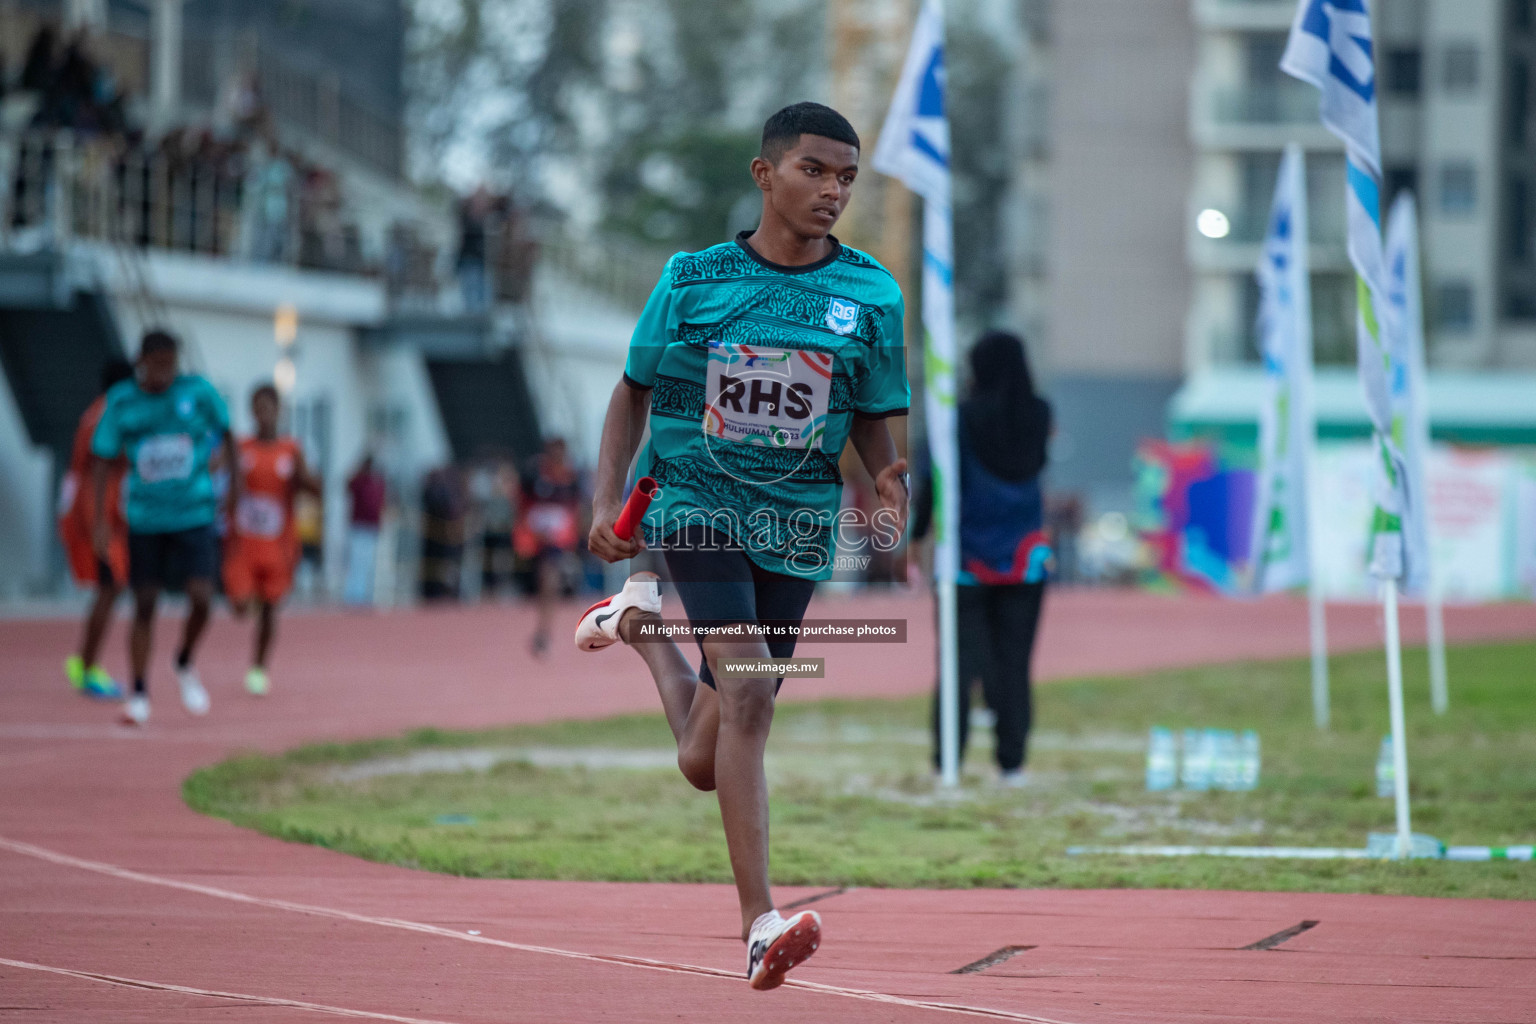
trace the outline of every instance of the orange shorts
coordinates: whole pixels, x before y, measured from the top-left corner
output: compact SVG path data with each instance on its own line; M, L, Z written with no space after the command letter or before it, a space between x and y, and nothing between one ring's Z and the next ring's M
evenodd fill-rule
M254 597L267 604L278 604L291 589L296 559L286 547L271 543L237 538L227 542L228 548L223 567L224 588L227 599L234 604L242 604Z
M94 587L102 583L99 564L91 537L71 518L60 521L60 534L67 554L72 576L81 586ZM120 588L128 585L128 545L126 533L114 530L109 540L107 565L112 575L112 581Z

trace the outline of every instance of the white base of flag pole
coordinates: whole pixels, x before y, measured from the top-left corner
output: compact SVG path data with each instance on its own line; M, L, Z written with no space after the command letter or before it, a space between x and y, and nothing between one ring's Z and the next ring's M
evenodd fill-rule
M1315 725L1320 730L1328 730L1330 723L1330 702L1328 656L1325 607L1315 571L1308 592L1312 679L1312 691Z
M1448 691L1443 604L1432 583L1426 602L1426 619L1432 707L1435 714L1445 714L1448 708Z
M940 663L939 722L940 742L940 784L945 787L956 787L959 783L959 697L957 635L957 601L956 584L952 578L938 582Z
M1411 849L1411 834L1400 640L1397 580L1388 578L1383 584L1383 608L1386 634L1385 641L1388 675L1390 717L1394 770L1396 821L1399 859L1408 859Z

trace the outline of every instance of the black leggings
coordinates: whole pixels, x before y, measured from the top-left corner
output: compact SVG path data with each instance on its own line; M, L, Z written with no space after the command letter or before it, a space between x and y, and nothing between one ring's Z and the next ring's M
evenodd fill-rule
M815 588L815 580L773 572L756 565L739 547L733 547L729 536L694 522L666 538L660 545L672 584L676 588L692 627L738 623L791 624L799 627ZM794 637L765 640L770 654L774 658L790 658L796 645ZM718 688L706 660L702 658L698 678L713 689ZM703 636L696 638L703 655Z
M959 755L962 760L967 742L972 685L979 677L986 702L996 716L996 762L1002 771L1021 769L1025 761L1027 738L1032 722L1031 658L1045 587L1043 582L991 586L957 586L957 622L959 702ZM939 698L936 686L933 708L934 762L939 765Z

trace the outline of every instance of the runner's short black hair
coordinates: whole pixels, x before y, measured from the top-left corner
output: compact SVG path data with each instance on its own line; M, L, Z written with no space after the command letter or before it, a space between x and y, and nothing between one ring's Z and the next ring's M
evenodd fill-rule
M105 392L118 383L134 376L134 370L132 364L122 358L112 358L104 365L100 376L101 391Z
M815 102L800 102L783 108L770 116L764 126L760 154L762 158L776 165L786 152L796 144L801 136L807 134L829 138L853 146L856 150L861 148L860 140L852 126L845 117L831 108Z
M139 359L163 351L178 352L179 344L175 336L166 330L157 328L148 331L143 335L139 351Z
M252 390L251 397L252 404L260 397L265 394L270 396L274 402L280 402L280 396L278 391L274 384L270 382L264 382L259 384Z

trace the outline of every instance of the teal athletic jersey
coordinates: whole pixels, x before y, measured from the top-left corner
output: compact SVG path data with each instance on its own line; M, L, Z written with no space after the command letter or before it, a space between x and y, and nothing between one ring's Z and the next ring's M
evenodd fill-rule
M108 459L126 456L130 468L127 477L127 519L131 533L169 533L213 524L216 517L216 496L208 464L213 451L230 428L226 403L210 383L203 377L183 374L164 392L153 395L142 390L134 379L121 382L108 391L106 404L91 443L92 454Z
M730 535L760 567L817 580L831 577L842 485L839 462L855 417L905 415L911 400L904 359L903 300L895 278L870 256L835 242L830 256L803 267L770 264L747 245L745 232L736 241L671 257L635 328L624 374L630 385L651 389L650 440L640 457L638 473L654 477L662 490L643 521L647 542L655 546L690 522L704 523Z

